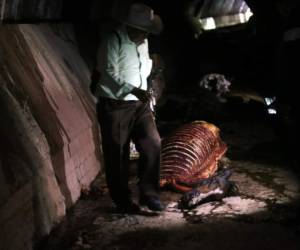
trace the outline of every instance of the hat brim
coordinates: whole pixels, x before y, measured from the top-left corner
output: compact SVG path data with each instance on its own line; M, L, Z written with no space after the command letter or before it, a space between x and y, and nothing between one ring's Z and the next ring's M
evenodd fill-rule
M161 33L163 29L163 24L161 19L158 15L154 15L154 17L151 23L151 25L147 26L143 26L132 23L127 21L123 21L123 23L134 28L148 32L156 35Z

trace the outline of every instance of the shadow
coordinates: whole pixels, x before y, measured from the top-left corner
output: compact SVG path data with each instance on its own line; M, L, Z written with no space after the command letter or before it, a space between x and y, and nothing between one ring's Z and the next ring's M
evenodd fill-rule
M96 208L95 208L94 212L104 215L110 216L110 215L114 216L118 216L122 217L138 215L149 217L153 217L161 215L164 212L157 212L149 210L146 208L141 208L141 211L140 211L136 213L122 213L118 211L116 207L110 206L101 206Z
M300 227L300 204L298 200L285 204L281 204L266 200L266 209L263 211L245 214L219 213L214 213L223 205L222 201L216 201L211 203L214 208L211 213L199 214L196 210L174 211L170 210L160 213L144 210L137 214L121 214L116 211L107 195L100 196L96 199L87 195L84 200L80 200L68 213L67 218L45 239L44 243L35 248L35 250L48 250L53 249L62 250L85 249L84 245L90 249L126 249L130 250L151 249L200 249L209 246L209 249L225 249L236 250L240 249L289 250L298 250ZM172 197L166 195L163 202L168 202ZM243 197L247 199L252 197Z
M279 206L272 211L272 215L265 212L258 213L251 215L238 215L233 218L217 217L204 217L200 215L195 215L185 216L186 224L178 225L158 225L154 228L141 227L135 230L129 230L121 234L109 243L101 246L101 249L124 249L128 250L151 249L210 249L267 249L277 250L282 249L296 250L300 241L297 235L300 232L299 227L300 220L297 210L292 211L290 207ZM101 241L96 242L100 247Z

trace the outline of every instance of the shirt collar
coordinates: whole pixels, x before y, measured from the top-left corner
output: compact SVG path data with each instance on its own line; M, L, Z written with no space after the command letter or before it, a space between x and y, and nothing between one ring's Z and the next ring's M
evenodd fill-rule
M137 46L136 43L135 43L132 41L130 39L127 32L126 27L125 25L121 25L119 29L119 34L123 36L125 42L136 46L138 47L139 46L145 43L145 41L139 45Z
M125 25L122 25L119 30L120 35L124 38L124 42L134 45L137 45L132 41L131 41L128 35Z

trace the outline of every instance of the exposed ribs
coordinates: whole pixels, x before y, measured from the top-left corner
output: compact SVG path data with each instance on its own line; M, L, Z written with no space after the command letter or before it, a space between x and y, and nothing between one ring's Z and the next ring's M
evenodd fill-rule
M227 149L226 144L220 139L219 130L215 125L202 121L197 121L184 125L178 129L170 136L162 141L162 153L160 179L161 186L168 184L172 185L177 189L181 191L186 191L189 190L181 186L191 187L200 180L208 178L216 172L219 159L223 156Z

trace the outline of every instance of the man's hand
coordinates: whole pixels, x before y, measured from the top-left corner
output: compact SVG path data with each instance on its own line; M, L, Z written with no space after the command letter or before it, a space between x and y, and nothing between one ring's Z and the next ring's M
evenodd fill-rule
M135 88L130 92L134 95L141 101L144 103L146 103L150 101L151 100L151 96L149 92L148 94L148 92L138 88Z

